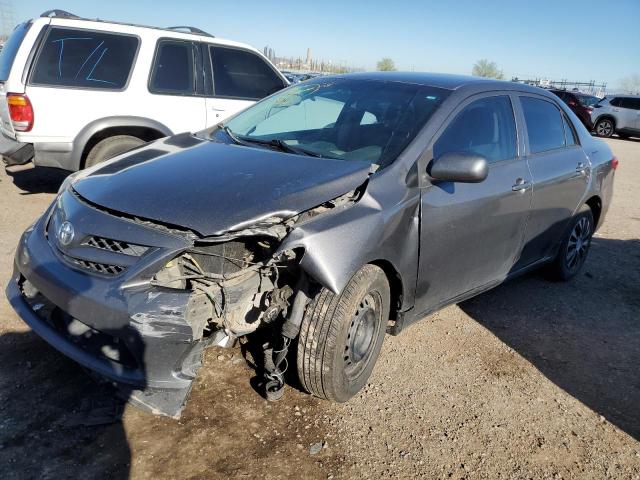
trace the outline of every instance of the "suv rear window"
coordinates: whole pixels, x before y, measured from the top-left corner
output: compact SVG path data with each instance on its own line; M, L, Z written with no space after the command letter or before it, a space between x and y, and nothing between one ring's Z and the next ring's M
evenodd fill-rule
M212 61L214 84L214 95L217 96L248 99L261 99L281 89L285 86L283 81L269 65L259 56L251 52L233 48L210 46L210 52Z
M12 33L2 49L0 53L0 81L7 81L12 65L18 50L23 40L31 25L30 21L17 26Z
M32 84L42 85L107 89L123 89L128 80L139 43L138 38L134 36L85 30L52 27L49 32L38 55L31 79Z

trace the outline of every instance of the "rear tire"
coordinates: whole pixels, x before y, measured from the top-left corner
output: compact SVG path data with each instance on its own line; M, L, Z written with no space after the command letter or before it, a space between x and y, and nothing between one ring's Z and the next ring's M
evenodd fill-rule
M133 149L145 143L145 141L137 137L126 135L116 135L104 139L98 142L90 151L84 163L84 168L90 167Z
M595 126L595 131L597 136L608 138L612 136L615 131L615 126L613 121L609 118L599 119Z
M587 258L594 229L594 220L592 212L588 205L583 205L571 221L556 257L549 269L549 273L553 279L561 281L566 281L576 276L582 268Z
M345 402L360 391L369 378L381 349L389 316L390 300L390 291L388 282L382 269L374 265L366 265L356 272L339 296L324 287L316 296L305 312L298 341L297 356L297 369L300 382L308 392L318 397L338 402Z

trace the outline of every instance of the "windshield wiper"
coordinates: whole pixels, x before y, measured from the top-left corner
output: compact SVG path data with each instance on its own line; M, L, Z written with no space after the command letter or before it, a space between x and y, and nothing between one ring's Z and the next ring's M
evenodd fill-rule
M290 145L284 141L279 139L264 139L245 136L236 136L236 139L242 142L259 144L272 147L284 152L322 158L329 158L331 157L326 157L316 152L299 147Z

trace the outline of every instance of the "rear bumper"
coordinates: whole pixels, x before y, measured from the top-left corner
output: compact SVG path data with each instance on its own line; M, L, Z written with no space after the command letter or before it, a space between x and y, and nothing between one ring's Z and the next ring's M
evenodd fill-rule
M32 144L19 142L0 134L0 155L4 163L9 166L12 165L17 165L26 163L32 160L34 156L34 148Z
M78 169L73 156L73 143L63 142L45 142L34 144L34 158L33 162L37 166L51 167L74 171Z

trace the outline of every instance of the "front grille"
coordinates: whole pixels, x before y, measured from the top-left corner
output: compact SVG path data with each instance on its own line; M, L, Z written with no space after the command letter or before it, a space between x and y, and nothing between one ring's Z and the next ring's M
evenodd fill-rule
M80 268L94 272L106 275L116 275L124 271L125 267L118 265L114 265L95 262L90 261L82 259L74 258L67 255L62 254L66 261Z
M102 237L98 236L90 236L84 241L83 245L84 245L107 251L138 257L144 254L148 249L148 247Z

